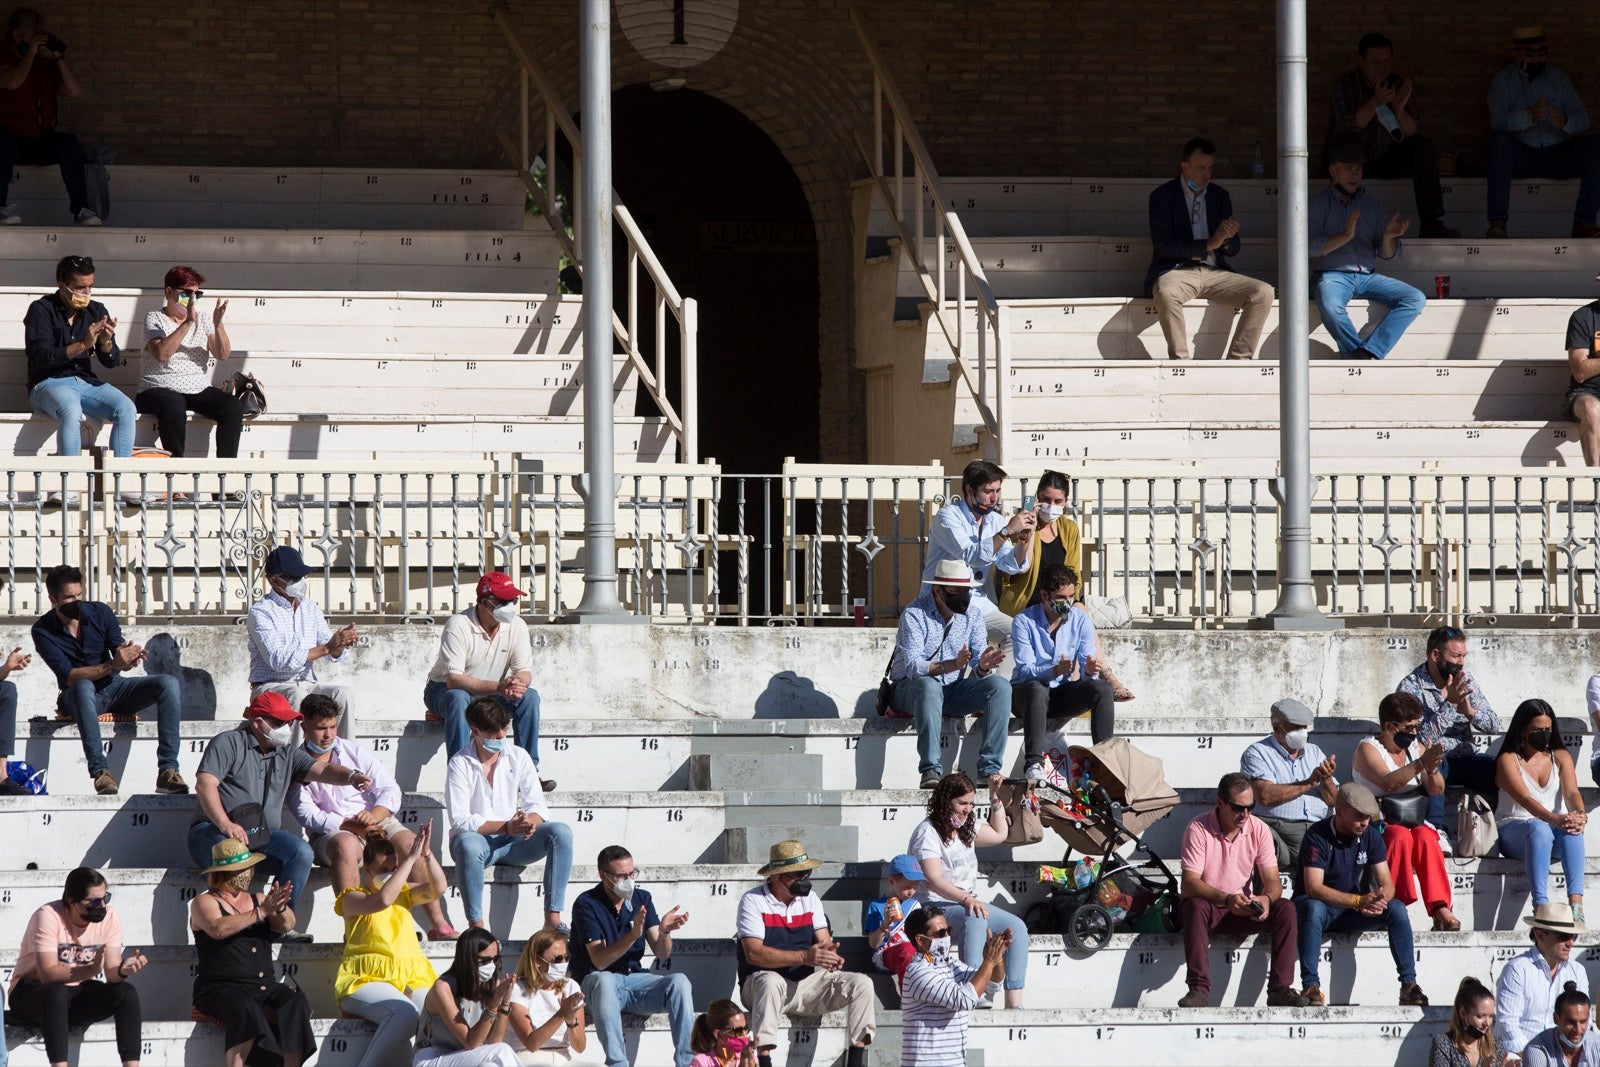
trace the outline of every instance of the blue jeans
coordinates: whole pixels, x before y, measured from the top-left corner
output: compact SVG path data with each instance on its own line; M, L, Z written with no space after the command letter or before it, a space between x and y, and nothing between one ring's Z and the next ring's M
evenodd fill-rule
M258 851L268 858L258 866L262 871L277 878L281 882L292 884L294 896L290 903L291 909L295 906L308 881L313 865L313 852L307 841L297 833L281 829L271 830L269 843ZM212 847L226 837L211 821L203 820L191 825L187 840L187 848L193 862L200 868L212 865Z
M1005 954L1004 962L1006 974L1002 984L1005 990L1020 990L1025 988L1029 945L1027 928L1023 921L1015 915L991 903L989 907L987 921L968 915L965 906L950 904L943 905L945 915L951 929L952 942L958 945L961 959L969 967L981 966L983 948L988 934L1011 930L1012 941Z
M469 745L470 734L465 715L467 706L477 698L464 690L451 688L443 681L430 681L425 686L423 695L424 703L429 712L440 717L444 723L447 760ZM529 686L520 700L514 703L501 696L494 697L511 712L514 743L528 752L537 767L539 763L538 742L540 699L536 690Z
M1515 179L1536 177L1554 180L1580 178L1580 187L1574 213L1574 221L1593 224L1600 209L1600 142L1589 136L1574 137L1554 145L1536 148L1524 144L1511 132L1491 132L1486 146L1485 163L1487 202L1487 216L1490 221L1506 221L1509 216L1510 183Z
M1585 861L1584 836L1558 830L1543 821L1532 818L1508 820L1499 827L1498 843L1503 855L1523 862L1534 905L1548 903L1548 876L1552 860L1558 853L1566 877L1568 894L1582 896Z
M943 773L940 746L943 717L979 713L983 735L977 765L978 777L984 778L1001 771L1011 711L1011 689L1009 680L996 673L980 678L970 674L946 686L930 676L903 679L895 684L892 701L894 708L912 716L918 736L919 773Z
M1413 937L1406 906L1391 898L1383 915L1367 916L1351 908L1334 907L1304 895L1295 899L1297 909L1300 965L1303 985L1321 985L1319 970L1322 940L1325 933L1357 933L1386 927L1391 951L1401 984L1413 983L1416 979Z
M1340 355L1346 356L1361 348L1381 359L1391 351L1409 325L1418 317L1427 300L1421 291L1403 282L1377 274L1363 274L1345 271L1329 271L1321 274L1314 280L1314 293L1323 321L1336 342ZM1347 304L1355 298L1363 298L1389 308L1388 313L1364 341L1347 313Z
M104 689L96 690L93 681L83 680L73 683L61 692L57 702L62 711L77 723L91 778L107 768L98 715L114 711L136 711L155 704L158 730L157 760L159 770L177 769L180 739L181 697L177 678L167 675L128 676L116 675Z
M681 972L656 974L641 971L626 975L597 970L586 976L581 986L591 1018L605 1055L607 1067L630 1067L622 1027L622 1014L646 1015L662 1012L668 1014L674 1042L674 1067L687 1067L694 1056L690 1043L694 1020L692 986L687 976Z
M528 839L505 834L484 835L474 832L454 835L450 845L467 920L474 923L483 921L482 897L486 869L491 866L506 865L523 867L541 859L546 860L543 879L546 912L564 912L564 899L572 864L572 840L570 827L565 823L547 821L539 824Z
M79 456L82 449L81 425L86 415L112 423L111 446L116 457L127 457L131 455L137 413L133 401L114 386L105 383L91 384L78 377L48 378L32 388L29 398L31 408L40 415L56 420L58 427L58 456Z

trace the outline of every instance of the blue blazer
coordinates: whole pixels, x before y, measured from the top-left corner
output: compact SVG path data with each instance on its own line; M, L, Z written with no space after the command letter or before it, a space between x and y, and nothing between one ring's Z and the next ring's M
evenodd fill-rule
M1194 238L1187 198L1177 178L1154 189L1149 198L1149 225L1153 249L1152 260L1145 279L1143 296L1153 297L1153 286L1161 275L1206 254L1205 241ZM1214 234L1222 221L1232 215L1231 196L1214 182L1210 182L1204 189L1208 234ZM1227 258L1238 254L1242 243L1236 234L1215 252L1218 268L1229 270Z

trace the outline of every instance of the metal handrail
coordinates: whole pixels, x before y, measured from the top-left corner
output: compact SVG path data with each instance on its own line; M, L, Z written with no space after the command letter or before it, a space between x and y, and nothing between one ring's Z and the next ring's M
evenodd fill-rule
M940 327L953 352L961 379L977 403L978 409L993 440L992 457L1003 462L1009 441L1007 313L999 304L979 260L950 201L910 111L870 35L864 12L851 8L852 25L873 72L873 140L869 146L858 129L855 138L876 187L892 217L902 244L902 254L910 257ZM893 174L884 172L884 105L887 101L893 123ZM908 230L905 214L905 152L910 149L914 223ZM967 341L964 330L969 304L977 310L975 353ZM933 233L925 233L923 194L925 188L933 209ZM927 241L933 239L933 267L930 271Z
M626 319L613 310L613 332L678 441L680 462L698 462L697 302L681 295L613 188L612 195L614 222L628 243ZM518 173L565 252L581 275L585 267L580 242L563 226L555 192L555 165L558 133L566 139L574 165L574 214L582 208L576 191L581 188L582 159L580 131L547 77L521 41L504 9L491 12L520 68L519 142L502 132L496 134L503 151L516 163ZM530 136L530 89L536 91L545 115L544 155L546 176L544 185L533 175ZM666 391L667 350L665 321L668 310L676 320L679 336L681 407L673 404ZM638 343L640 266L653 287L654 350L648 359Z

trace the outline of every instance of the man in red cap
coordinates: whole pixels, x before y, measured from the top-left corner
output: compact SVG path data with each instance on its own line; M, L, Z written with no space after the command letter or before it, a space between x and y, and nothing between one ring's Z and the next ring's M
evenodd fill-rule
M438 657L425 686L423 700L429 712L444 721L447 759L469 745L469 729L465 715L467 706L478 697L495 696L512 715L514 743L525 750L538 766L539 694L532 687L532 658L529 628L518 612L517 600L526 595L505 573L498 571L484 574L477 583L475 604L450 618L444 626ZM542 788L549 793L556 783L541 779Z
M188 850L197 867L210 866L212 846L229 836L268 856L261 867L291 889L291 908L308 880L313 861L312 849L299 833L282 828L282 813L290 784L317 782L349 786L365 792L374 784L366 774L329 762L317 762L302 748L292 744L294 727L302 718L283 694L269 691L255 695L245 712L245 721L233 729L219 733L209 743L200 762L195 789L199 804L187 838ZM286 940L310 940L309 935L290 935Z

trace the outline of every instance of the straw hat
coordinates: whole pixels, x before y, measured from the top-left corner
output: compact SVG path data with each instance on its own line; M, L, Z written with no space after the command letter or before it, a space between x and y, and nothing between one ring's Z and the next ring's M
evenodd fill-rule
M813 859L808 856L803 845L798 840L784 840L770 847L769 854L769 862L757 871L758 876L765 877L777 873L790 873L816 869L822 865L822 861Z
M212 866L203 869L202 874L232 872L250 868L260 863L266 858L264 854L252 853L245 844L229 836L211 847Z
M1533 916L1523 920L1524 924L1534 929L1542 929L1554 932L1579 934L1587 932L1587 928L1583 923L1576 920L1569 904L1564 902L1552 902L1535 906Z
M946 559L938 562L929 584L956 587L972 587L980 584L973 580L971 570L962 560Z

